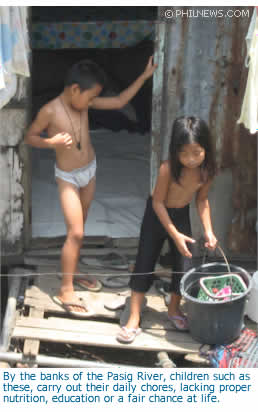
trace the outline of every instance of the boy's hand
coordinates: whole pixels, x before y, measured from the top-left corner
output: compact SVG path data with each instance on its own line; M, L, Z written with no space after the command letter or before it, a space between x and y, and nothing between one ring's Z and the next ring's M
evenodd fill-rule
M218 241L213 232L209 232L205 233L205 235L206 242L205 243L205 247L211 250L215 250L217 246Z
M153 63L153 57L152 55L149 59L148 63L143 73L145 80L146 80L152 76L158 65Z
M73 139L72 139L71 135L65 132L62 132L57 134L51 138L52 143L55 148L62 146L64 146L68 149L70 149L73 143Z
M176 246L180 253L184 256L190 258L192 257L192 255L187 246L187 242L194 243L195 243L195 240L181 233L178 233L178 234L174 239Z

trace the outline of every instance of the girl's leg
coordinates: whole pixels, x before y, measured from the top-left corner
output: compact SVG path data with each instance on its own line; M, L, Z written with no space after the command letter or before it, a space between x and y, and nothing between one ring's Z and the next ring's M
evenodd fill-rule
M183 271L183 257L177 249L172 239L169 239L169 243L171 256L172 266L173 274L172 272L171 291L171 295L170 302L168 306L168 315L176 320L176 323L180 329L185 327L185 323L184 319L180 320L182 313L180 309L181 296L180 291L180 281L182 277L183 273L179 273ZM180 317L177 319L174 317Z
M60 200L67 228L67 237L62 250L61 259L61 268L63 275L61 287L59 294L59 297L62 302L74 302L79 303L79 300L74 291L73 284L73 279L77 266L80 250L84 235L83 220L83 213L82 206L78 189L72 184L57 178ZM85 311L85 308L73 307L71 304L71 310L81 311Z
M128 321L126 325L126 328L131 329L136 329L139 327L140 321L140 317L141 309L145 294L144 292L137 292L132 290L131 294L130 307L130 315Z
M187 322L180 309L181 298L180 287L180 282L184 273L190 269L192 265L192 259L187 258L182 255L178 250L173 240L169 238L169 243L171 256L172 266L173 271L171 285L171 297L170 302L168 306L168 313L169 317L174 318L176 324L179 328L187 328ZM174 216L172 218L175 225L179 231L187 236L192 237L191 229L189 213L189 209L187 206L186 208L176 211ZM188 246L191 250L191 246L188 242Z
M162 246L166 237L166 232L159 220L152 207L152 199L148 198L147 205L142 223L138 250L134 272L137 274L131 276L130 285L132 291L131 295L130 314L126 327L129 328L139 328L141 308L145 294L151 286L155 278L153 274L147 274L154 271L155 265L160 254ZM143 273L143 275L139 275L139 273Z

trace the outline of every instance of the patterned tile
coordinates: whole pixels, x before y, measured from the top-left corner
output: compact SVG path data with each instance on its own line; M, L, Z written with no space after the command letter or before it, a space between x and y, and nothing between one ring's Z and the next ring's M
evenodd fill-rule
M135 22L127 21L122 22L106 22L84 23L34 23L32 26L32 47L37 49L44 48L102 48L121 48L135 45L137 43L147 37L154 39L154 22L140 21Z

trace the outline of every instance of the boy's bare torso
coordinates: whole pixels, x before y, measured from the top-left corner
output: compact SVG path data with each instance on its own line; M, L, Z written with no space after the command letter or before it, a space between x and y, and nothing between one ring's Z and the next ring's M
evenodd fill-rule
M56 153L56 163L58 168L68 172L85 166L95 158L95 153L90 140L88 114L88 108L81 112L75 110L70 107L64 107L61 100L60 96L51 101L46 105L51 112L51 120L47 129L49 139L59 133L65 132L71 135L73 140L73 144L70 148L62 147L55 149ZM80 150L78 150L77 146L78 140L80 143Z
M168 162L166 162L167 167L168 179L168 186L166 199L165 204L167 208L181 208L189 204L192 200L194 196L203 185L201 178L200 168L192 169L183 168L181 174L180 180L180 184L177 183L172 179Z

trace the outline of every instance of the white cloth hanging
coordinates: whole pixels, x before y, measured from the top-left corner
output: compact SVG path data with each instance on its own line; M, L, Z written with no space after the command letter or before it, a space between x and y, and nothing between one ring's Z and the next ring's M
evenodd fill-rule
M247 34L245 38L246 42L247 54L246 53L245 66L248 67L249 67L249 52L253 35L255 28L256 19L257 15L257 11L255 7L253 13L251 20Z
M240 117L237 123L243 123L245 127L249 130L251 134L257 133L258 129L258 18L256 13L255 25L248 53L248 59L249 69L246 88L243 102Z
M17 90L17 85L21 83L18 81L19 77L30 77L28 58L28 53L29 49L28 44L27 21L26 22L27 16L26 7L14 7L1 6L0 9L0 109L9 102L12 97L18 92L17 98L21 97L21 90Z

